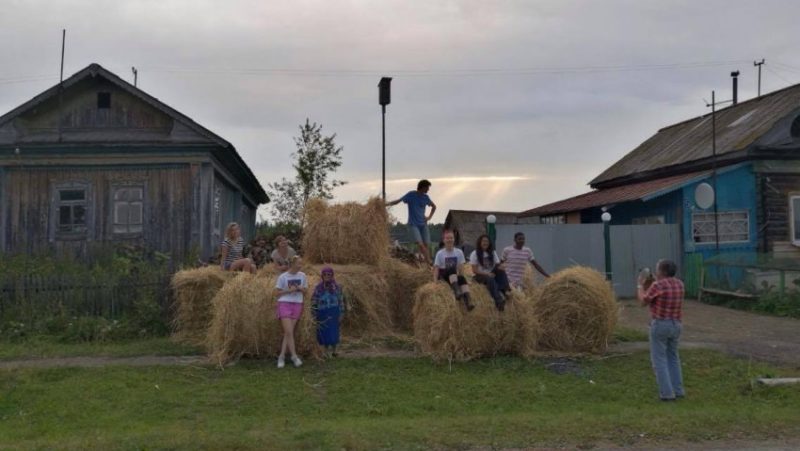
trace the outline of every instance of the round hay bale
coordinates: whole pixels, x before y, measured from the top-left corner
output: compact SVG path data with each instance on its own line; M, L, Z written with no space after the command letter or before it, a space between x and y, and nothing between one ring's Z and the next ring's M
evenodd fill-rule
M283 334L281 325L276 316L277 297L275 293L276 277L259 277L245 273L240 273L226 284L213 299L213 318L207 334L206 344L210 359L221 366L245 355L257 357L276 357L279 353ZM322 355L316 341L316 323L310 306L309 295L304 301L302 315L297 324L295 333L296 351L302 356L318 358Z
M602 274L588 267L576 266L557 272L543 284L538 300L534 305L534 312L541 326L541 334L539 340L539 347L544 350L572 353L600 353L606 350L618 317L618 307L613 290Z
M423 268L411 265L394 258L387 258L380 265L388 284L390 308L394 327L401 331L410 331L413 327L413 309L415 294L419 288L432 280L432 274L430 268Z
M532 313L533 300L520 291L514 291L508 300L504 312L498 312L485 286L478 284L470 284L472 301L476 308L468 313L462 303L455 300L450 287L442 282L431 282L422 286L416 293L413 310L413 320L414 338L421 353L430 357L437 361L446 360L464 361L476 358L507 354L518 355L526 358L534 356L539 330L536 318Z
M228 280L232 278L234 273L223 271L216 265L202 268L179 271L172 276L171 285L175 300L173 306L175 313L172 323L173 329L173 338L180 342L195 345L203 345L212 315L212 299Z
M371 197L366 204L354 202L332 205L321 199L312 199L306 204L302 243L305 258L310 263L364 264L377 265L389 256L389 229L388 216L384 202L379 197Z

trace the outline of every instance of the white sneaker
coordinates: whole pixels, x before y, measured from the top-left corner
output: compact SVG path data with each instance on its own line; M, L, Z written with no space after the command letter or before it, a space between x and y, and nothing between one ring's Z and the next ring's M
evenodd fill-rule
M283 357L279 357L277 361L277 368L284 368L285 366L285 361Z
M302 362L300 358L296 356L292 356L291 359L295 367L299 367L302 366Z

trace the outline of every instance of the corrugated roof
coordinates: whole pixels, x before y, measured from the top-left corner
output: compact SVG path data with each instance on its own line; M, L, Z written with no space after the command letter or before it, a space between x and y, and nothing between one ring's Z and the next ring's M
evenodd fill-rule
M606 189L597 190L570 198L528 210L519 214L519 218L534 216L543 216L578 211L589 208L607 206L637 200L647 200L670 192L695 180L699 180L710 175L712 171L701 171L674 176L643 182L630 184Z
M712 156L712 122L711 113L663 128L590 182L592 188L634 175L680 165ZM782 119L788 116L800 114L800 83L717 111L716 116L716 154L721 156L746 149L769 131Z

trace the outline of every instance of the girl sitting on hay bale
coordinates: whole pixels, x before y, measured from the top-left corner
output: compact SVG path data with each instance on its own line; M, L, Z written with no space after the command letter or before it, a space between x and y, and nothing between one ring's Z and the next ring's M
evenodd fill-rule
M443 231L443 239L445 247L437 252L434 261L434 281L441 280L447 281L451 287L457 300L462 300L468 311L472 311L475 307L470 301L470 296L468 284L466 279L463 275L463 266L466 262L463 252L459 249L454 247L455 239L453 232L450 230Z
M484 234L477 239L476 248L470 255L470 262L474 275L474 280L479 283L486 285L488 290L494 301L496 308L500 311L504 311L506 299L510 292L510 285L504 267L499 258L494 248L488 235Z
M344 307L344 300L342 288L335 280L333 267L327 266L321 270L321 281L315 288L312 297L312 306L314 310L318 326L317 333L317 337L318 343L326 349L330 356L335 357L337 356L336 348L339 343L340 338L339 329L341 314Z
M300 271L302 260L300 256L293 256L290 261L290 269L279 276L276 283L277 301L277 316L281 323L284 333L277 362L277 367L282 369L285 365L285 355L287 348L291 355L291 359L295 367L301 366L302 362L297 355L295 347L294 330L302 312L303 297L308 287L306 275Z
M226 271L243 271L255 273L256 268L252 261L248 258L243 258L244 241L241 236L241 230L237 222L230 222L225 229L225 238L220 245L221 260L221 268Z

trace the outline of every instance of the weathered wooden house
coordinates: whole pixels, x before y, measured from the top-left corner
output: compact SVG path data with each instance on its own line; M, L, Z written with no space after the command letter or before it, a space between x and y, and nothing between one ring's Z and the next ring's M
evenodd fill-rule
M232 144L97 64L92 64L67 79L0 117L0 251L7 253L62 253L81 257L93 243L129 243L170 254L177 260L193 254L207 258L215 251L227 222L240 222L245 238L253 234L257 206L269 201L266 193Z
M488 215L495 215L497 225L508 224L527 223L531 221L525 219L521 220L518 219L518 213L505 212L463 210L449 210L445 220L444 227L445 229L454 231L456 236L456 245L462 247L471 251L475 246L478 237L487 233L487 226L486 219ZM498 246L504 246L512 243L498 243Z

